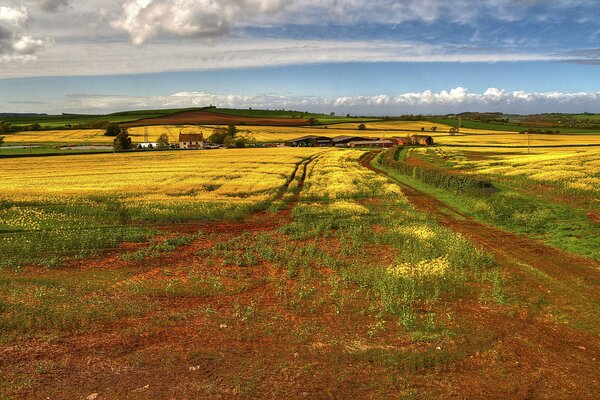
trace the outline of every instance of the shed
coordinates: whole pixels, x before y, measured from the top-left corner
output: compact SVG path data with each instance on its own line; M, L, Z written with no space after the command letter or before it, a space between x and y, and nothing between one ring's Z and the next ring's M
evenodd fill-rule
M179 148L184 149L204 149L205 145L203 134L202 132L199 134L185 134L179 133Z
M431 136L423 135L412 135L411 138L411 144L416 145L423 145L427 146L432 145L434 144L434 140Z
M333 142L332 138L323 136L308 135L291 140L285 142L285 145L289 147L326 147L333 146Z

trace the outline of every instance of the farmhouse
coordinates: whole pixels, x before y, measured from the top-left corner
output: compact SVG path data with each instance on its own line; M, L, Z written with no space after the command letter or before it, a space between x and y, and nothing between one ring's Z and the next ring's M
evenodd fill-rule
M289 147L324 147L333 146L333 142L332 138L322 136L308 135L285 142L285 145Z
M347 147L350 142L357 141L370 141L377 140L377 139L358 136L338 136L333 138L333 145L336 147Z
M205 145L204 136L203 138L203 133L197 134L185 134L179 133L179 148L184 149L204 149Z
M434 140L431 136L421 135L413 135L409 138L411 139L411 144L414 145L423 145L427 146L432 145L434 144Z
M393 146L394 142L390 140L361 140L359 141L352 141L348 143L349 148L350 147L375 147L388 148Z

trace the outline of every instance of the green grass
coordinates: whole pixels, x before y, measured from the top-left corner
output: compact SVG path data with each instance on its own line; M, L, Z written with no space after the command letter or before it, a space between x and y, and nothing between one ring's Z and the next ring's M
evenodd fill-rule
M494 190L466 190L439 185L436 181L419 179L420 174L406 174L394 168L379 166L399 181L433 196L465 214L470 215L485 223L542 240L554 247L600 260L600 239L597 224L586 216L586 210L575 207L571 204L565 204L522 192L516 189L518 182L502 181L492 181ZM402 158L406 153L399 153Z
M556 127L541 127L533 125L529 126L525 121L523 125L511 123L492 122L474 121L476 120L461 119L461 127L470 129L499 131L511 131L516 132L527 131L530 127L544 131L549 130L556 131L560 131L560 133L585 134L591 134L600 133L598 130L594 130L578 128ZM458 125L458 119L454 118L441 118L435 117L433 118L428 118L429 121L441 124L445 124L450 126L457 127Z
M72 125L83 124L93 122L105 121L117 123L132 122L144 118L155 118L186 111L202 110L204 108L184 108L181 109L145 110L121 112L109 114L87 115L80 115L76 114L72 115L25 116L5 117L0 117L0 123L7 123L17 126L23 126L38 123L43 127L58 128L63 128L67 125Z

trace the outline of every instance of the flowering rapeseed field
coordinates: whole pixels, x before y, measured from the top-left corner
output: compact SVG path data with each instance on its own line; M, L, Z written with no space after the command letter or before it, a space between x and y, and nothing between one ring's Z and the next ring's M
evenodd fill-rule
M283 189L298 164L320 150L307 148L281 149L229 150L177 152L155 152L120 154L103 154L82 156L42 157L19 159L1 159L0 165L3 175L0 186L0 266L42 259L58 260L57 255L84 255L96 249L113 246L124 240L138 240L151 233L147 224L196 220L217 220L239 218L252 211L266 207Z

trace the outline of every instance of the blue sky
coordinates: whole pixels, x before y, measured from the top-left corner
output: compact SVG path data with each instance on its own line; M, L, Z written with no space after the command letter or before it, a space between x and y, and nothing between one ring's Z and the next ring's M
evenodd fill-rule
M363 114L442 113L462 111L547 112L600 112L600 7L596 0L458 0L451 2L436 0L345 0L107 0L100 6L89 0L0 0L0 112L108 112L128 109L216 105L234 107L288 108Z

